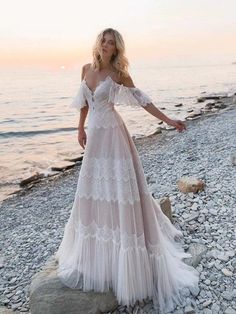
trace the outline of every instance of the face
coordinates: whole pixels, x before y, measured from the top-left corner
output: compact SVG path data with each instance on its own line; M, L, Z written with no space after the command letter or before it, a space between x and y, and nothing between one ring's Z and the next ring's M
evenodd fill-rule
M101 45L101 57L105 59L110 59L114 53L115 55L116 53L116 48L114 35L111 33L106 33L103 37Z

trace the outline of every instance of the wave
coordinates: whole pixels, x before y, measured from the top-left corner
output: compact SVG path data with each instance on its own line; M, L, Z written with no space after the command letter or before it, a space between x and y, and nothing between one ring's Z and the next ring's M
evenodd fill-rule
M4 132L0 132L0 138L4 138L18 137L35 136L42 134L47 134L64 132L68 132L73 131L77 129L76 127L70 127L68 128L60 128L52 129L38 130L32 131L34 130L28 131L14 131Z

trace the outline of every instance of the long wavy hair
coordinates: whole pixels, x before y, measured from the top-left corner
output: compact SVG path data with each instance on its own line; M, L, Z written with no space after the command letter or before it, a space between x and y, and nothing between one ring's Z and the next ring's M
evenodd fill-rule
M98 35L92 50L93 57L92 66L93 69L101 69L101 62L102 60L99 52L101 48L103 38L106 33L110 33L114 35L115 40L116 52L111 58L110 62L114 69L117 73L119 77L127 77L129 73L128 74L128 69L129 63L127 58L125 55L125 44L122 35L116 30L112 28L106 28L98 34Z

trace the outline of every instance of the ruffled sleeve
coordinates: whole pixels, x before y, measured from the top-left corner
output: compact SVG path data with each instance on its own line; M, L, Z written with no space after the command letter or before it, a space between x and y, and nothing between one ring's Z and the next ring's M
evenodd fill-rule
M86 106L87 106L86 98L85 93L83 86L83 84L81 83L78 91L75 97L72 102L72 103L69 104L69 108L70 107L76 108L79 112L80 110L80 109Z
M145 93L143 91L136 87L127 87L122 84L119 84L113 81L111 85L111 86L109 94L109 102L111 102L115 105L119 105L122 104L132 106L140 106L144 107L148 105L149 103L153 103L152 99Z

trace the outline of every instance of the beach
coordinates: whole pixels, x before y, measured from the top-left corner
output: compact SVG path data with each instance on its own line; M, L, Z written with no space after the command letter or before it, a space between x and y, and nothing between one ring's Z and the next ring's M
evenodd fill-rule
M54 71L34 69L3 70L0 74L1 91L0 96L0 168L1 172L0 181L0 202L13 192L18 190L21 181L37 173L44 175L51 173L51 167L62 162L67 158L72 158L83 150L78 143L76 134L79 116L79 112L74 108L68 108L76 94L81 80L81 67L76 70L67 69ZM131 74L135 85L149 95L157 107L170 118L183 120L194 113L200 113L211 100L201 102L197 100L210 93L228 96L232 95L236 89L236 66L232 64L220 64L161 66L143 63L139 65L131 65ZM123 105L117 105L116 110L120 113L132 136L136 137L144 137L154 133L160 121L140 107L134 107ZM165 123L160 126L168 127ZM86 130L88 118L85 123Z
M186 121L187 130L181 133L174 130L164 130L160 133L141 138L134 139L137 148L141 159L150 191L155 198L166 196L170 197L175 226L183 231L184 237L182 243L186 251L192 243L204 245L207 250L196 267L200 274L199 289L191 291L186 288L186 302L181 309L177 309L172 313L222 313L231 314L236 312L236 298L235 275L236 261L235 250L236 242L235 238L236 198L236 167L230 157L236 154L236 114L235 97L224 99L227 104L227 108L222 108L218 113L212 112L194 119ZM65 225L70 215L80 169L82 162L77 162L74 167L55 176L46 178L36 184L22 190L10 198L3 201L0 208L1 230L0 273L2 278L0 283L1 305L22 312L29 313L29 288L32 276L41 269L46 262L56 251L61 241ZM183 176L193 176L203 180L206 185L204 190L196 194L192 193L184 194L179 191L176 182ZM135 313L155 313L150 302L136 306ZM131 313L125 307L119 307L114 313Z

